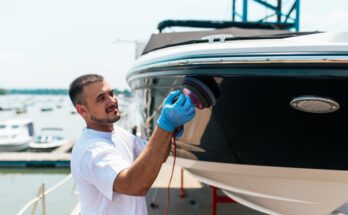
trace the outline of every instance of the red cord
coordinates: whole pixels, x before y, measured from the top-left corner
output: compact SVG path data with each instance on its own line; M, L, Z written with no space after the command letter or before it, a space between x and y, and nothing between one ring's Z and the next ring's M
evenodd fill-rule
M167 189L167 200L164 214L167 215L168 215L169 208L170 204L170 187L173 176L174 171L175 167L176 157L176 142L175 135L172 136L174 137L172 137L174 149L173 154L174 159L172 169L170 178L169 183Z

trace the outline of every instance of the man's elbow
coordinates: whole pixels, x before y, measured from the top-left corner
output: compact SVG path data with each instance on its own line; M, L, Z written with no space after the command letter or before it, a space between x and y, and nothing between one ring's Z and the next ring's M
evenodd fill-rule
M150 189L151 189L152 183L150 184L145 181L139 181L139 177L134 175L135 174L130 174L129 169L124 169L126 170L121 171L115 179L114 182L113 187L113 191L115 192L133 196L145 196Z
M137 188L139 189L134 190L134 196L145 196L150 189L152 187L146 186L142 187Z
M137 194L137 196L145 196L149 190L150 189L144 189L140 190Z
M129 190L125 192L124 193L124 194L132 196L145 196L149 190L150 189L140 189L142 190L138 189L140 190ZM116 192L118 191L113 191Z
M150 189L151 187L146 186L142 187L137 187L133 186L132 188L124 189L117 189L115 185L113 188L114 193L115 192L116 192L128 195L135 196L145 196Z

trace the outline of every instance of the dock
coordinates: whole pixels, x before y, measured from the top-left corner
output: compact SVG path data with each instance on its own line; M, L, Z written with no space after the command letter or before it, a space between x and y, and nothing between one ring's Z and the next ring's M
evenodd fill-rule
M8 153L0 153L0 167L58 167L69 168L70 166L70 153L64 153L58 152L57 153L51 152L44 152L40 153L32 152L12 152Z
M66 168L70 168L71 149L75 141L70 141L69 144L65 145L50 152L0 152L0 167L4 168L13 167L49 167Z

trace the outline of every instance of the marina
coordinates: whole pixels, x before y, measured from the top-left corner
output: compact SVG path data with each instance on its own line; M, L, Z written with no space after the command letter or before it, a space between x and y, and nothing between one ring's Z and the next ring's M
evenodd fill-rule
M58 182L69 175L70 171L70 153L73 141L68 142L70 143L56 149L51 152L4 152L0 153L0 182L8 188L2 188L2 195L10 195L10 191L12 197L19 195L11 190L18 190L23 189L17 184L20 180L24 180L31 184L31 189L26 188L21 194L21 198L17 202L19 203L7 208L1 214L15 214L30 200L35 198L37 191L40 187L41 183L45 184L46 189L50 189ZM211 188L202 184L187 173L185 174L184 183L185 191L188 195L184 198L180 198L180 172L176 168L171 186L170 201L170 213L175 213L179 211L183 213L190 211L190 213L211 214ZM78 196L75 191L73 180L69 179L67 182L51 194L45 197L46 211L47 214L79 214L78 200ZM167 189L172 161L168 161L168 163L163 165L161 172L147 196L148 208L149 214L162 214L166 205L165 196L167 196ZM238 204L228 204L222 203L217 208L218 214L229 214L230 209L242 214L258 214L258 213ZM35 130L56 130L46 122L41 125L43 126ZM4 206L14 199L8 197L8 201L3 199L0 203L0 206ZM40 213L42 204L39 198L37 204L36 211ZM29 114L35 113L35 110L29 109ZM34 205L31 205L26 211L31 211ZM64 204L63 208L54 204ZM64 111L64 115L69 114ZM65 127L68 131L70 127ZM150 206L155 203L155 207ZM22 117L29 117L27 115Z
M119 2L86 2L79 0L73 3L65 0L49 4L41 1L24 2L20 6L11 2L2 3L1 20L10 20L2 25L4 39L0 41L0 68L3 72L0 85L0 199L1 215L68 214L77 215L86 210L94 214L135 211L156 215L188 214L219 215L235 214L246 215L296 215L300 214L339 215L348 214L348 160L347 156L348 80L348 55L347 2L339 0L319 3L313 0L268 0L170 1L163 3L156 0ZM171 144L166 149L152 136L164 133ZM122 131L113 133L112 122L145 141L141 141ZM83 76L99 82L79 88L87 79L75 79L87 74L99 74ZM185 96L170 97L172 102L163 102L175 89ZM167 152L169 156L156 174ZM115 173L120 172L119 181L115 181ZM147 198L133 197L145 194ZM146 148L141 155L142 143ZM80 97L80 89L86 97ZM173 133L171 137L163 129ZM75 105L70 101L69 93ZM85 151L92 152L86 156Z
M43 130L58 130L71 131L66 133L71 140L68 144L57 148L50 152L33 152L29 151L19 152L0 152L0 188L2 196L10 196L12 197L0 200L0 204L3 208L16 198L17 204L13 204L1 212L6 215L17 214L30 200L34 199L42 183L44 183L47 191L70 174L70 151L75 139L83 128L83 124L78 128L78 115L71 115L68 98L63 98L63 108L45 114L49 120L52 115L59 114L55 116L55 125L49 121L41 121L39 105L34 105L28 108L28 112L18 116L33 119L35 132L39 133ZM170 213L175 213L179 211L182 213L188 212L194 214L211 214L212 206L212 192L211 188L203 184L189 174L185 172L184 177L184 187L186 194L185 198L180 197L180 183L181 178L179 169L176 167L171 185L170 198ZM78 201L78 194L75 190L73 180L70 179L45 198L46 210L46 214L73 214L79 212ZM170 172L172 168L172 160L169 159L162 169L151 190L146 196L149 214L163 214L163 211L166 206L166 198ZM232 209L240 214L260 214L257 212L249 209L239 204L230 204L222 203L217 205L217 210L218 214L229 214ZM54 102L56 99L61 101L61 97L49 96L29 96L33 100ZM10 96L2 97L1 102L14 100L23 101L27 100L28 96L14 95ZM16 116L15 110L10 111L0 112L0 120ZM61 123L58 119L64 117L67 118L72 118L70 123ZM42 207L40 198L37 203L36 212L41 213ZM26 181L25 185L19 185L20 181ZM32 210L33 204L26 211L28 212ZM56 204L64 204L63 208ZM220 195L227 196L221 192ZM135 120L133 113L132 120ZM124 109L128 105L123 105ZM154 207L150 206L155 203Z

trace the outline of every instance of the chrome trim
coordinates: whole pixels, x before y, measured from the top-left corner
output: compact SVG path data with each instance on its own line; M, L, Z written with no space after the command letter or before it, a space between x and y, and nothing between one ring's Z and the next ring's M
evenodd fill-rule
M223 65L252 64L273 64L277 63L292 64L307 63L312 64L316 63L339 64L348 64L348 56L269 56L265 57L242 57L210 58L199 58L183 60L178 60L166 62L160 62L132 68L129 71L126 78L128 82L134 79L146 76L152 76L150 71L147 75L139 74L141 71L145 71L151 69L164 69L172 67L184 66L193 65ZM159 76L158 72L155 73ZM185 73L181 74L184 75Z
M286 59L291 60L296 59L300 60L305 59L348 59L348 51L322 52L313 52L315 51L307 52L245 52L237 52L233 53L227 52L220 52L216 53L208 50L205 51L207 52L195 53L169 54L149 57L151 56L148 56L155 53L152 53L145 55L139 58L131 69L132 70L139 67L154 65L161 63L169 62L186 61L190 62L193 60L207 61L216 59L247 60L252 59L261 60L265 59L269 60L274 59Z

